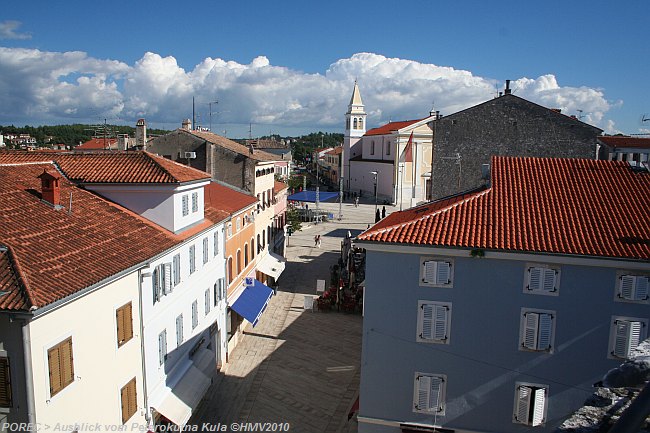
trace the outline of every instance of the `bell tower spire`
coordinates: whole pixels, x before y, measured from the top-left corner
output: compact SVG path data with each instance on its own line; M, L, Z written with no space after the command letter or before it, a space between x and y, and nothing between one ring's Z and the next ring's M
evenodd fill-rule
M366 115L357 80L355 80L352 94L345 117L346 121L344 138L343 155L343 166L341 169L341 177L345 179L346 185L346 189L349 189L350 175L350 165L349 160L358 154L361 155L361 148L360 139L365 134L367 125L366 120Z

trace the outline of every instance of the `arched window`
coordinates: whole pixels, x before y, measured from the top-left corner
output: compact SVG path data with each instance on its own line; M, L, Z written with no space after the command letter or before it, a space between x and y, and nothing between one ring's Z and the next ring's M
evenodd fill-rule
M371 142L371 149L370 154L373 155L374 155L375 151L375 142L373 139Z
M251 252L251 260L254 259L255 255L255 242L254 238L251 238L250 250Z
M358 121L359 129L363 129L363 118L359 118L359 123Z
M347 120L346 123L346 129L348 129L349 131L350 127L350 123L351 119L349 118L345 119Z
M238 250L237 252L236 261L237 271L237 275L239 275L240 274L242 269L241 266L241 250Z
M353 129L358 129L357 126L358 122L357 124L357 118L354 118L353 123Z
M228 280L228 284L230 284L231 283L233 279L233 275L232 270L233 272L232 265L232 259L231 255L228 259L228 265L227 270L228 274L227 276Z
M262 245L260 241L260 234L258 234L257 237L257 251L259 252L261 249Z
M248 245L247 242L244 246L244 267L247 267L249 262L249 254Z

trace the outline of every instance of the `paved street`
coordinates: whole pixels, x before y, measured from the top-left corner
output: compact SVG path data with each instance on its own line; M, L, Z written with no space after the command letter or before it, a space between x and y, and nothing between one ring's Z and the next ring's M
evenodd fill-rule
M362 317L358 314L346 314L339 312L319 312L304 309L304 295L316 295L316 279L329 280L329 267L338 262L341 241L349 229L354 237L374 221L374 203L366 203L362 201L357 209L350 203L343 203L343 218L338 221L339 203L322 203L320 207L334 214L334 220L320 224L303 223L303 229L289 238L286 269L280 278L278 295L272 298L256 327L248 327L241 342L230 355L230 360L209 390L190 423L273 422L290 423L292 432L356 432L356 422L347 420L347 415L358 394L360 366ZM314 237L321 234L322 244L320 248L314 247Z

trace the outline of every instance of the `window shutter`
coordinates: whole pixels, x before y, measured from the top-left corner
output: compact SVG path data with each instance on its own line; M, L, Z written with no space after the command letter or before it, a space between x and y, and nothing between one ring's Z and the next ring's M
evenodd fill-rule
M187 195L183 195L185 196L182 196L182 212L183 216L187 216L189 213L189 200Z
M63 387L64 387L73 382L74 378L73 357L72 346L72 340L73 339L69 338L62 343L60 351L62 371L62 383Z
M207 237L203 239L203 263L205 264L207 263L209 258L208 255L209 254L208 247L208 239Z
M519 422L523 423L528 424L529 420L530 407L532 394L532 390L529 386L518 386L517 395L517 404L516 408L515 419Z
M416 409L421 410L429 410L429 406L431 389L431 376L418 376L417 381L417 398Z
M218 285L216 282L213 287L213 298L214 306L216 307L218 303L219 299L218 298Z
M648 293L650 284L649 282L650 278L642 276L636 276L635 298L634 299L639 301L643 301L648 299Z
M194 330L198 324L198 304L196 300L193 302L191 307L192 311L192 327Z
M442 385L442 378L438 377L431 377L431 381L429 397L429 404L428 409L432 411L439 412L442 410L441 404L442 404L440 397Z
M60 355L60 349L58 345L48 351L48 362L50 385L50 395L52 396L59 392L62 388L61 374Z
M181 313L176 319L176 328L177 342L177 346L181 345L183 341L183 318Z
M214 256L216 256L218 253L219 248L218 247L218 232L215 231L214 235L213 244L214 242L213 251Z
M205 292L204 296L205 298L204 307L205 311L205 315L207 315L210 311L211 304L210 303L210 293L209 289L206 289Z
M450 284L451 282L450 278L451 274L451 263L447 262L439 261L441 262L437 262L437 267L436 284Z
M175 286L179 284L181 279L181 271L180 254L176 254L173 258L174 278L174 284Z
M152 279L153 285L153 298L154 304L161 299L161 290L160 271L158 267L157 266L154 270Z
M124 317L124 309L119 307L116 311L117 334L117 336L118 346L122 344L125 340Z
M556 282L557 270L547 268L543 270L543 291L548 292L554 292L556 289Z
M135 378L133 378L128 387L129 401L130 405L129 406L129 414L130 414L129 418L130 418L134 415L137 410L137 395L136 382Z
M125 341L130 340L133 336L133 325L132 308L132 304L128 303L125 307L124 315L123 319L124 327L124 335Z
M538 326L538 321L539 317L538 313L529 312L524 314L525 325L524 326L524 333L523 344L525 348L532 350L536 350L537 346Z
M538 267L530 267L529 270L529 279L528 290L533 291L541 290L542 286L542 282L543 276L542 277L543 269Z
M129 399L127 386L122 387L120 391L122 420L123 425L128 419L127 416L129 408L128 399L128 397Z
M134 377L121 390L122 423L124 424L134 415L137 409L137 405L136 382Z
M621 275L620 288L620 296L624 299L630 300L634 299L634 295L635 277L631 275Z
M192 192L192 211L193 213L198 211L198 193L194 192L193 194Z
M436 305L435 308L434 325L433 338L437 340L446 340L447 336L447 323L448 309L446 306Z
M0 357L0 407L10 407L12 404L11 383L11 379L9 361L8 357Z
M195 247L196 246L192 245L189 250L189 256L190 264L189 262L190 269L190 273L193 273L195 270L195 263L196 265L195 258Z
M165 263L162 265L163 269L163 283L164 293L165 295L171 293L172 289L172 273L171 264L169 263Z
M424 268L423 277L423 282L430 283L435 283L436 279L437 267L437 263L434 261L427 261L423 263Z
M531 424L533 426L537 426L542 424L544 420L545 399L546 399L545 393L545 389L541 388L538 388L533 391L534 408L533 409Z
M424 339L432 339L434 334L433 333L434 324L433 321L434 309L434 305L428 304L423 304L421 307L421 332L420 337Z
M642 323L637 321L616 320L615 325L615 336L614 349L612 353L614 355L621 358L628 358L630 351L638 346L640 342Z
M538 334L537 350L550 350L552 333L552 315L544 313L538 315L539 335Z

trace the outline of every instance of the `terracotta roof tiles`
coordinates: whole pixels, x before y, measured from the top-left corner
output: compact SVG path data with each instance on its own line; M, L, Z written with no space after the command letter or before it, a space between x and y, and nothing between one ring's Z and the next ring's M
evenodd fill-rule
M618 136L601 136L597 138L603 143L611 147L618 148L635 148L650 149L650 137L640 137Z
M268 161L276 161L281 159L276 155L262 150L256 149L252 152L250 151L250 147L243 145L219 135L209 132L179 129L182 133L186 133L194 136L206 141L222 147L245 156L251 159L263 162Z
M368 130L365 134L366 136L377 135L384 135L403 128L418 122L424 119L419 119L415 120L400 121L390 122L380 127Z
M645 260L650 260L650 206L644 198L650 196L650 173L634 169L626 162L575 159L492 157L491 188L392 214L384 220L358 236L358 240L365 241L448 247L477 248L508 251L580 255Z

